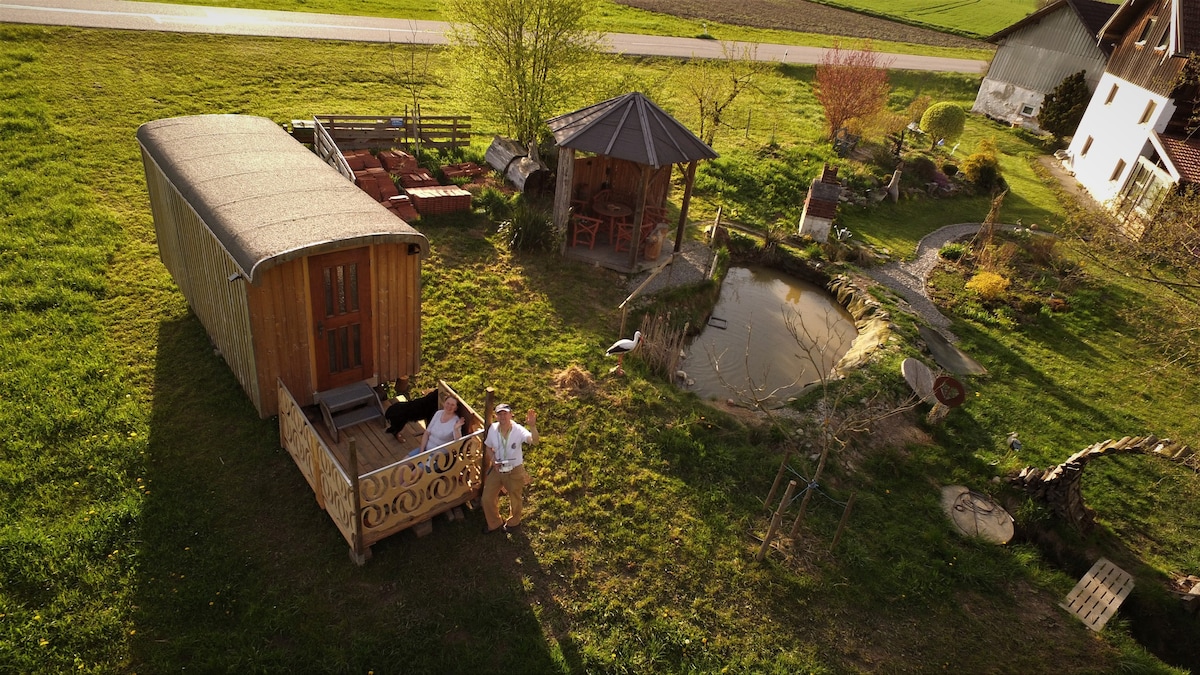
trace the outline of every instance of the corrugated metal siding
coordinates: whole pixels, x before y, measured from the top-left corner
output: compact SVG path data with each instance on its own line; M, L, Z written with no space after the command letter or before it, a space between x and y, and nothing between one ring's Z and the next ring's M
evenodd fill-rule
M275 379L280 378L301 405L312 405L314 389L312 371L308 285L305 274L307 258L287 262L263 271L259 285L247 285L247 294L254 339L255 354L259 365L258 374L259 386L263 394L259 413L265 416L275 414L280 410Z
M1130 28L1122 37L1109 62L1108 71L1119 77L1160 95L1169 96L1174 87L1177 76L1184 63L1184 58L1178 57L1163 58L1165 51L1154 49L1163 33L1170 28L1170 0L1161 0L1156 4L1149 6L1139 19L1131 24ZM1159 19L1143 45L1136 44L1144 26L1151 16Z
M166 177L151 157L143 151L143 161L161 259L226 362L260 414L264 416L252 342L248 307L244 279L227 280L239 270L232 259L176 188Z
M420 363L421 307L420 294L420 255L408 253L407 246L402 244L380 244L372 247L372 268L376 293L375 323L376 367L380 381L391 380L416 374Z
M1064 78L1081 70L1087 70L1089 86L1094 89L1105 67L1105 55L1096 45L1096 38L1091 36L1073 11L1064 7L1064 9L1046 17L1042 21L1017 31L1005 38L988 71L987 78L1014 84L1027 89L1049 93L1060 84Z

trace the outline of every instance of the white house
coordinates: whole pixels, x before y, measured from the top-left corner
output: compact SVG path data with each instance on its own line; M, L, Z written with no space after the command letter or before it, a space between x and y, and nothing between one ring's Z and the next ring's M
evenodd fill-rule
M1105 71L1065 155L1065 161L1079 182L1096 200L1116 213L1134 236L1142 232L1142 222L1166 191L1181 183L1194 183L1200 178L1200 146L1188 139L1196 126L1197 83L1180 80L1188 53L1200 50L1200 0L1126 0L1100 31L1100 41L1111 40L1116 44Z
M1056 0L1043 8L989 37L987 41L997 44L997 51L981 84L972 111L1006 123L1041 132L1036 120L1044 98L1066 78L1082 70L1090 90L1094 91L1105 67L1112 44L1097 42L1097 34L1118 6L1091 0Z

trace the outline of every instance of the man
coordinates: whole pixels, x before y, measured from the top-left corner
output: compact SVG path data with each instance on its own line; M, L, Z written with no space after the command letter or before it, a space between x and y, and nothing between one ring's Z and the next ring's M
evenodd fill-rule
M525 443L536 444L540 440L536 424L536 412L531 409L527 412L526 427L513 422L511 408L506 402L495 406L497 421L489 428L485 441L485 465L489 467L485 477L481 504L487 521L482 531L486 534L503 528L507 532L520 526L522 517L523 489L529 479L523 464L523 447ZM499 509L499 493L502 486L509 496L510 516L506 521L501 519Z

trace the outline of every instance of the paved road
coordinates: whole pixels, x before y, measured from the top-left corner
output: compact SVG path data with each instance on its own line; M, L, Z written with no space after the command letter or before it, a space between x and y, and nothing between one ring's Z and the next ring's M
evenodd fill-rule
M57 25L97 28L228 34L236 35L397 43L444 44L448 24L441 22L276 11L233 9L119 0L23 0L19 2L0 2L0 22ZM632 55L717 58L723 57L721 44L716 41L616 33L607 34L608 51ZM983 61L897 54L886 54L892 68L900 69L980 74L986 71L987 63ZM802 64L816 64L824 53L824 49L771 44L757 44L757 60ZM740 53L744 43L734 43Z

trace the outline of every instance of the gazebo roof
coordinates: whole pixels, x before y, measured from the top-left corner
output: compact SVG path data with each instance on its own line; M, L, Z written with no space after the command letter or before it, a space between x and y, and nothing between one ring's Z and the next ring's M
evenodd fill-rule
M658 168L664 166L704 159L713 159L719 156L716 152L675 119L639 92L631 92L546 121L558 146L591 152Z

